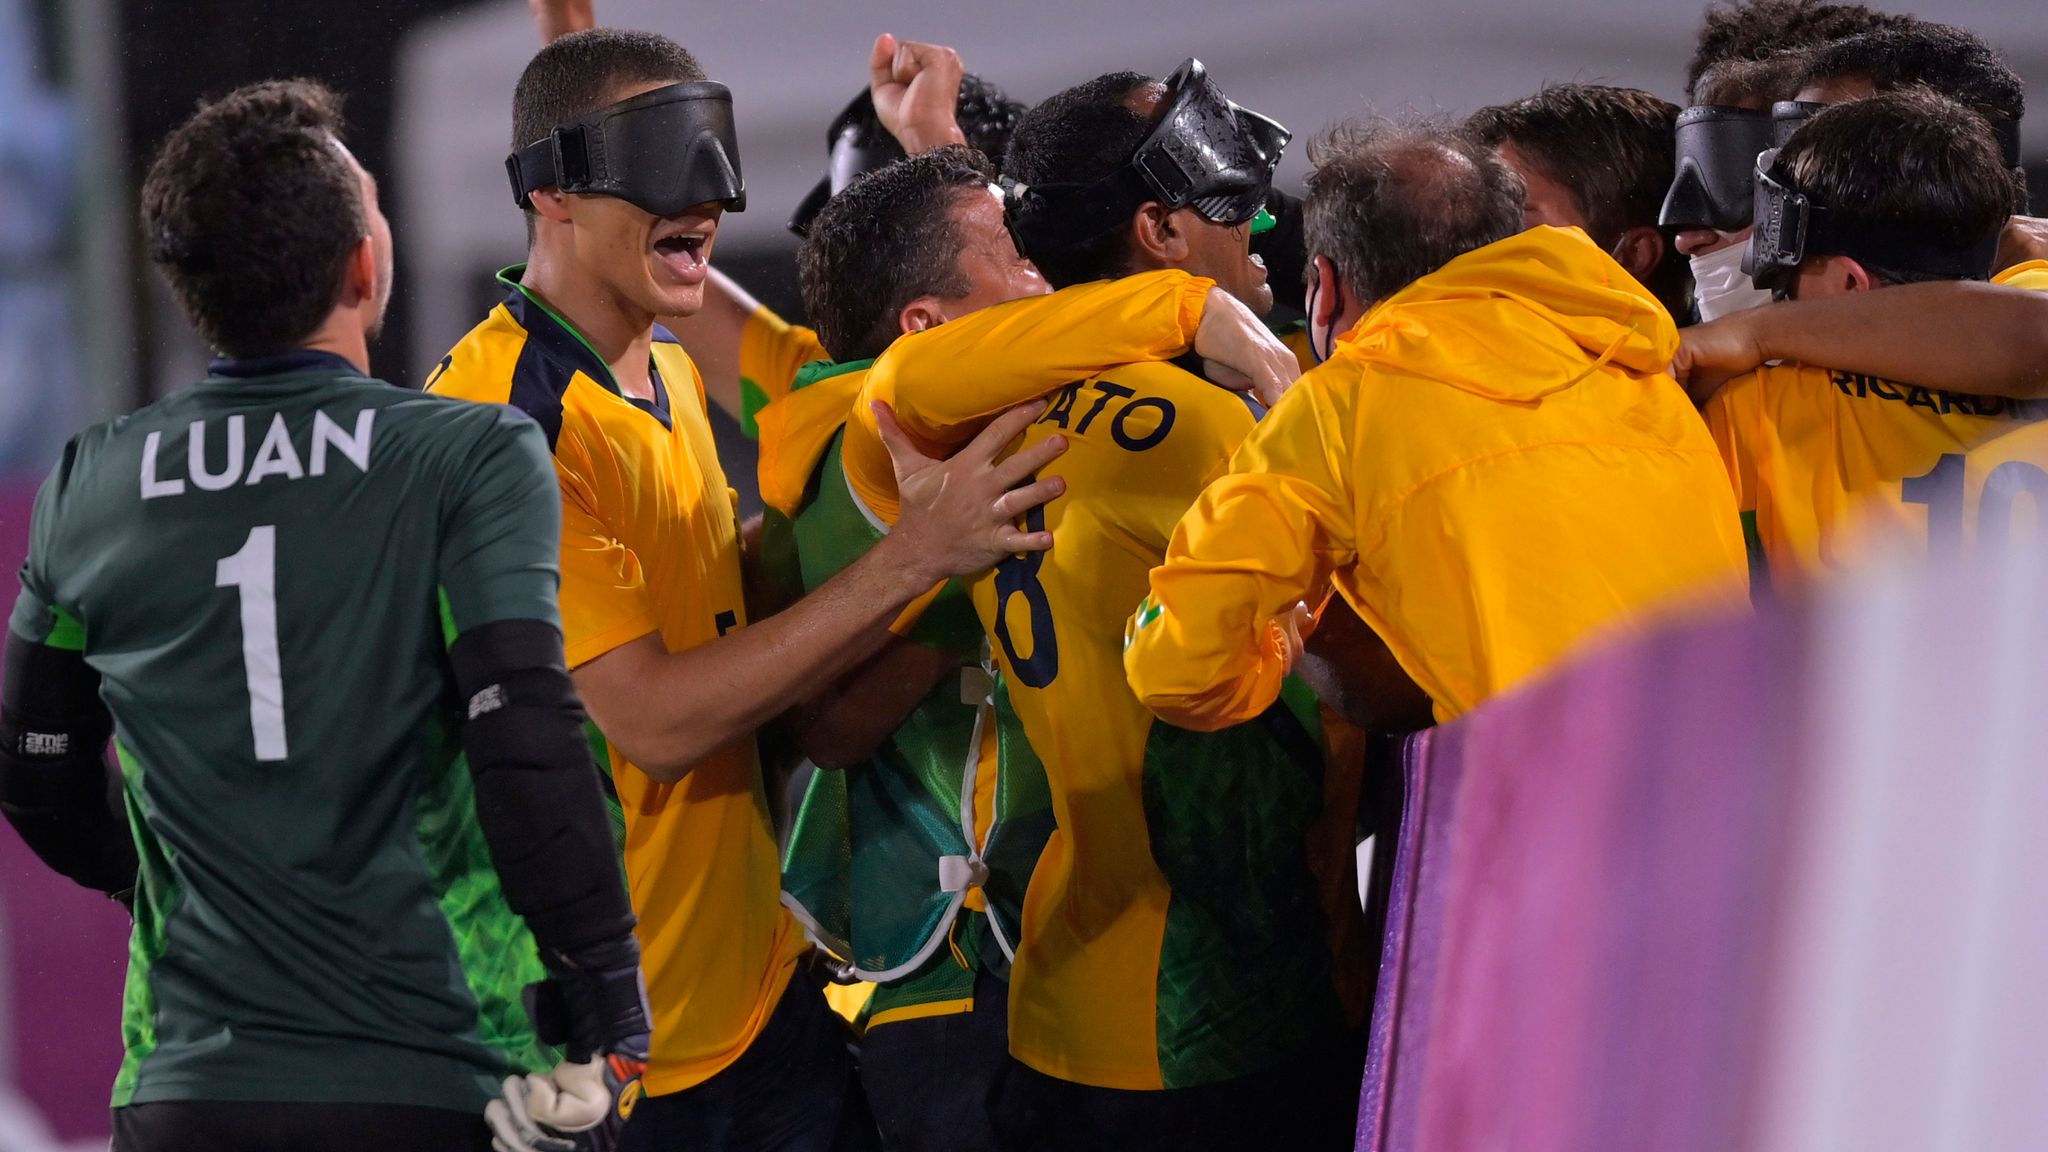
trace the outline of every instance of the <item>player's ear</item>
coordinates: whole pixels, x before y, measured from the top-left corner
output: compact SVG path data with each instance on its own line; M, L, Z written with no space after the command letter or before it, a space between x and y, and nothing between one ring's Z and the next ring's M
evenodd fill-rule
M1317 255L1312 257L1309 273L1309 285L1305 308L1309 313L1309 320L1312 325L1333 326L1345 310L1346 303L1344 286L1331 261L1325 256Z
M943 305L937 296L929 294L912 299L899 313L899 330L906 334L920 332L945 322Z
M340 301L343 306L352 307L364 302L378 299L379 262L374 237L366 233L351 251L345 265L343 290Z
M550 186L530 193L529 201L535 213L541 217L557 223L568 223L572 217L567 195L557 187Z
M1132 235L1138 250L1146 255L1151 263L1177 265L1186 260L1189 254L1186 231L1183 223L1175 219L1176 213L1157 203L1147 203L1139 209L1132 221Z
M1635 226L1624 232L1614 251L1616 261L1639 280L1646 280L1664 260L1666 252L1666 239L1658 229L1648 226Z
M1877 286L1877 280L1868 269L1855 259L1846 256L1836 257L1838 267L1834 274L1839 277L1844 290L1850 292L1866 292Z
M1811 288L1802 284L1802 293L1816 289L1830 295L1868 291L1876 285L1876 279L1864 265L1847 255L1832 254L1809 259L1800 269L1802 280L1810 282Z

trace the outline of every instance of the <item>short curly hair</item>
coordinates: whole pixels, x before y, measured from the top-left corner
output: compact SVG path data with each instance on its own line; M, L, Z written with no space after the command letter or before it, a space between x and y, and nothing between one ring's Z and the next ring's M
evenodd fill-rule
M1019 124L1028 109L1022 102L1011 98L997 85L973 73L964 73L956 102L955 118L969 146L979 151L993 163L1000 163Z
M285 80L252 84L205 103L165 139L150 168L141 191L141 217L148 257L165 274L174 295L202 339L217 352L235 357L271 354L294 349L322 324L341 297L347 261L370 229L360 175L339 145L343 127L340 97L314 80Z
M2007 173L1987 122L1972 108L1917 85L1827 108L1805 121L1780 150L1777 161L1803 192L1825 206L1835 221L1870 232L1895 232L1935 239L1961 251L1997 237L2011 209ZM1871 269L1888 280L1913 278L1893 269Z
M997 173L981 153L962 145L950 145L895 161L862 175L829 200L810 225L798 255L799 283L805 310L828 353L841 362L879 356L899 334L897 316L908 303L926 294L957 298L972 290L958 263L963 245L951 213L964 195L986 195Z
M1001 170L1023 184L1067 182L1090 183L1113 173L1125 165L1155 127L1155 119L1132 109L1130 103L1144 88L1161 84L1157 79L1136 72L1122 71L1101 75L1049 97L1024 115L1012 138ZM1064 248L1041 248L1024 253L1055 288L1121 276L1128 270L1130 241L1121 227Z
M1867 78L1879 93L1921 84L1965 105L1990 121L2020 121L2025 111L2025 83L1990 44L1966 30L1949 25L1917 20L1909 26L1875 31L1827 43L1811 52L1801 83L1802 87L1833 78L1856 76Z
M1778 53L1802 51L1830 41L1884 28L1901 27L1912 22L1913 17L1878 11L1864 4L1824 2L1820 0L1717 0L1707 8L1686 73L1685 92L1688 104L1723 102L1705 98L1700 80L1709 70L1721 65L1743 65L1764 61Z
M2025 111L2025 83L1993 47L1976 35L1955 26L1916 20L1907 26L1880 30L1830 42L1811 52L1800 80L1800 88L1837 78L1862 77L1880 94L1922 85L1966 106L1993 125L2020 123ZM2025 212L2030 198L2025 167L2008 168L2014 212Z

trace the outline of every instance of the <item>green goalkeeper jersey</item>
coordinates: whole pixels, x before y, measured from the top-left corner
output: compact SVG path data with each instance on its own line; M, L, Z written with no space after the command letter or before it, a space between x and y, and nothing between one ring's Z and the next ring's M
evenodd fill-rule
M511 409L412 393L363 376L338 356L306 352L219 365L205 382L75 437L39 494L11 628L24 639L80 651L102 678L140 861L115 1106L162 1100L361 1102L480 1109L506 1072L544 1066L520 992L542 974L530 935L502 897L475 815L445 644L462 630L503 619L557 620L559 499L542 430Z

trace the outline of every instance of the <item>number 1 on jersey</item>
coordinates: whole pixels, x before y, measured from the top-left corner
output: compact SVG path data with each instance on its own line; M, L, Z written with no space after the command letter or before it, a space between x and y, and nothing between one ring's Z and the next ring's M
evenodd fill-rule
M1997 464L1982 480L1974 524L1977 548L1989 556L2000 556L2011 531L2017 496L2030 495L2038 522L2048 528L2048 471L2026 460L2010 459ZM1965 523L1967 457L1957 453L1941 454L1933 469L1921 475L1901 479L1901 501L1926 506L1928 510L1928 555L1941 559L1962 555Z
M1906 477L1901 480L1901 502L1924 505L1928 510L1928 555L1948 557L1961 553L1964 505L1965 459L1961 454L1945 453L1940 456L1933 468L1920 476Z
M277 629L275 586L275 525L253 526L240 550L216 562L216 588L236 587L239 591L242 646L256 759L260 761L281 761L288 758Z

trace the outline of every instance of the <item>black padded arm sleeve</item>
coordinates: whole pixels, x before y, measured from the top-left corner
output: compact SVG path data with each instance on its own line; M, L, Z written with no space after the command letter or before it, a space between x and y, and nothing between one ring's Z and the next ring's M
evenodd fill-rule
M463 631L450 648L450 658L464 714L463 740L473 778L479 822L510 907L526 919L547 965L554 970L607 968L638 963L633 916L590 750L582 729L584 715L565 666L561 636L551 624L536 620L504 620Z
M112 731L112 720L99 695L100 679L80 652L50 647L7 633L3 687L0 691L0 811L32 850L53 869L87 887L115 895L134 888L138 856L127 818L112 806L104 750Z

